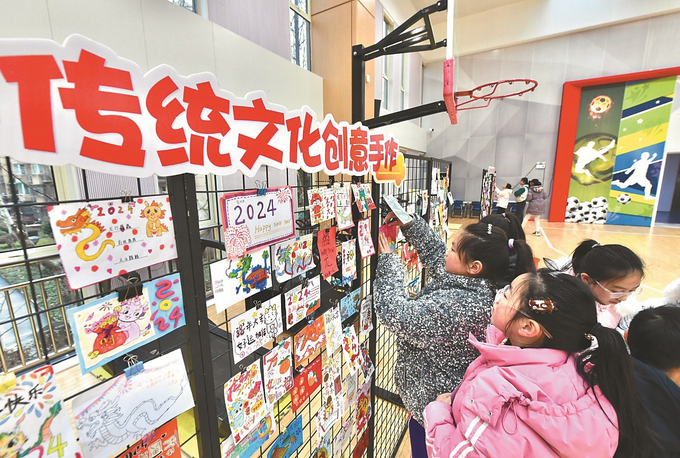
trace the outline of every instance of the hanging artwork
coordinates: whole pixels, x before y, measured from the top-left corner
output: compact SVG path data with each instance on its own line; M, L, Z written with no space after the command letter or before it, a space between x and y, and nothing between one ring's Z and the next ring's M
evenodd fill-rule
M271 405L292 389L294 384L292 369L292 343L290 338L289 338L278 343L273 349L263 356L262 360L264 369L264 379L267 403Z
M367 429L363 434L361 438L358 442L354 449L352 454L352 458L361 458L366 451L369 444L369 433Z
M178 273L147 282L142 294L120 302L117 292L88 303L80 307L74 307L67 310L67 318L75 339L75 346L82 374L84 374L112 361L121 355L166 335L185 324L181 286Z
M324 346L326 345L324 319L322 315L313 322L304 328L294 337L295 345L295 366L299 367L304 361L312 356Z
M390 226L384 225L379 228L380 234L384 234L387 238L390 246L390 250L393 251L396 249L396 244L397 234L399 229L398 226Z
M356 313L359 312L361 303L361 286L346 295L341 299L340 306L340 317L343 322Z
M420 292L422 281L420 275L417 275L416 277L410 280L405 281L406 285L405 286L405 290L408 296L412 299L416 297Z
M357 183L351 185L354 194L356 205L360 212L365 212L371 209L375 209L376 206L372 198L370 189L370 185L363 183Z
M321 438L314 454L311 458L330 458L332 455L333 435L331 430Z
M342 346L342 324L340 312L340 308L336 306L328 309L323 316L325 325L326 343L327 354L333 354L336 350Z
M223 458L250 458L271 439L273 438L277 428L276 420L272 410L269 410L264 418L260 422L258 428L254 429L248 436L239 443L235 445L233 435L229 436L221 445L222 455Z
M259 426L261 420L266 416L267 412L262 386L262 379L260 371L260 364L258 360L243 371L230 379L224 386L224 395L230 427L234 438L234 443L238 444Z
M358 371L351 373L345 378L343 385L344 390L343 415L347 412L351 412L355 407L357 399Z
M307 191L309 202L311 224L315 225L319 223L336 217L335 192L333 188L321 187L323 188L312 188Z
M342 285L350 285L357 277L356 262L356 241L353 239L342 243Z
M318 247L320 256L321 268L324 279L327 279L339 270L337 264L336 227L331 227L330 229L318 231Z
M358 237L360 250L362 258L363 259L376 253L370 231L369 219L363 219L358 222Z
M210 268L216 312L220 312L252 295L272 287L270 257L269 247L245 255L239 259L226 259L210 264Z
M315 267L312 252L312 246L313 234L300 236L274 246L273 252L274 256L274 265L277 281L282 282L299 275Z
M291 402L293 411L296 412L309 398L321 384L322 368L321 357L319 356L310 364L299 372L299 373L294 380L294 386L291 392Z
M284 298L286 313L286 328L289 329L314 311L319 308L320 302L320 277L316 276L307 281L303 281L302 284L292 289L284 294Z
M402 264L407 271L415 270L419 272L422 268L422 267L417 251L408 243L404 243L401 248L401 254Z
M372 315L372 296L368 295L363 299L361 303L360 316L360 336L365 337L373 330Z
M179 435L177 423L177 419L174 419L164 424L142 439L127 449L124 453L120 454L117 458L130 458L134 457L147 458L177 458L181 456Z
M281 296L279 295L271 299L262 303L255 308L248 310L230 321L234 362L238 363L253 352L275 338L284 331L281 316Z
M347 183L342 184L336 183L334 189L335 195L336 221L338 229L341 230L347 229L354 226L354 222L352 217L351 200L351 189L349 184Z
M364 344L360 345L361 359L361 368L364 376L364 380L370 379L375 369L373 364L370 358L368 350L368 340Z
M297 416L286 428L279 436L269 450L266 458L289 458L303 443L302 416Z
M22 457L68 458L82 458L80 448L74 434L69 417L56 382L52 366L45 366L16 378L16 385L0 395L0 456L9 458Z
M55 241L69 286L73 290L94 284L145 267L175 259L177 255L172 213L167 196L153 196L143 199L136 199L129 203L123 203L121 199L115 199L90 203L73 203L56 205L47 207L50 222Z
M353 326L349 326L343 329L343 349L344 359L348 366L349 372L352 374L356 372L360 365L361 361L361 357L358 340Z
M241 258L246 253L266 247L272 244L295 236L295 228L292 192L291 187L268 188L264 193L257 190L243 191L224 194L219 201L222 213L225 238L225 246L228 258Z
M75 398L72 405L74 418L83 451L86 458L97 458L113 455L129 444L134 443L145 435L187 410L195 406L181 350L179 349L145 363L143 371L128 378L123 374L89 390Z
M422 208L421 214L423 216L427 214L429 196L427 190L422 190L421 194Z
M371 379L366 379L364 384L359 391L357 403L357 416L356 418L357 432L361 432L368 423L372 414L372 409L370 397L371 385Z
M321 406L317 414L317 433L319 437L322 437L331 430L332 427L340 417L341 401L340 393L342 392L341 375L342 370L341 353L338 353L327 358L325 365L322 370L322 387Z
M390 195L383 195L383 198L387 204L395 215L403 224L407 224L411 222L412 218L403 208L395 197Z
M333 458L341 458L343 454L345 447L349 444L352 437L354 433L354 423L351 419L343 423L338 434L334 437L333 444Z

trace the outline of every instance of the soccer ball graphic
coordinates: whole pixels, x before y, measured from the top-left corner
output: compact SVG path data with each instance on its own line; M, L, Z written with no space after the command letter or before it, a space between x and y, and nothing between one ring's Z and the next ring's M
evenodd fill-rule
M629 203L631 201L631 197L627 194L623 193L625 194L621 194L617 197L617 201L621 204L624 205Z
M602 207L607 208L607 199L604 197L596 197L591 200L591 203L593 208Z
M568 197L567 201L567 205L566 212L569 213L574 211L578 209L580 203L578 198L574 197Z

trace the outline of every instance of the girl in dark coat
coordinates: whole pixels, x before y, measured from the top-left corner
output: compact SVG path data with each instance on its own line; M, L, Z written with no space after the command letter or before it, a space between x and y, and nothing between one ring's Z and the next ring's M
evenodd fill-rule
M537 179L531 179L530 186L526 201L527 203L527 213L522 224L523 228L531 217L533 217L536 229L533 235L539 236L541 235L540 228L540 217L545 211L545 199L547 198L547 194L542 186L541 182Z

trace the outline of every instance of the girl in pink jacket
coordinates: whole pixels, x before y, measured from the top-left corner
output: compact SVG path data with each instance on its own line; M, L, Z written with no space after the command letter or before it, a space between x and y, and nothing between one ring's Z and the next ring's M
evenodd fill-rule
M638 397L635 386L633 366L622 338L616 331L598 324L594 298L585 284L572 276L543 269L517 278L497 296L485 344L471 336L470 341L482 354L469 367L461 384L454 394L441 395L426 407L424 414L429 458L488 457L651 457L657 445L648 426L651 422ZM590 348L593 338L598 340L598 348Z

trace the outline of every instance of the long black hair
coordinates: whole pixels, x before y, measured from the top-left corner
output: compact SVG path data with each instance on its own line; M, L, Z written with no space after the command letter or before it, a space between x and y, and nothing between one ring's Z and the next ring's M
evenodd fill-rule
M585 273L594 281L603 281L621 279L629 275L637 272L644 276L644 263L633 251L623 245L615 244L601 245L596 240L588 239L582 242L574 251L572 255L572 265L575 273L578 277L581 273Z
M666 371L680 367L680 307L666 305L641 311L631 321L628 331L627 340L632 356L640 361L661 371Z
M535 271L532 250L526 242L521 240L514 240L510 249L508 236L504 230L492 224L479 222L465 227L457 245L456 250L463 261L467 263L477 260L481 262L483 267L479 277L489 279L498 285L502 283L507 274L509 268L511 251L517 255L516 267L514 273L514 277L526 272L532 267ZM527 262L530 261L530 268Z
M615 457L639 458L651 456L660 447L655 434L650 428L651 420L638 395L635 380L633 364L621 335L615 330L601 326L597 321L597 311L594 296L585 283L570 275L542 268L522 282L518 293L521 301L519 305L523 313L542 325L553 338L545 337L542 346L576 354L577 371L592 390L597 385L616 412L618 421L619 441ZM536 313L528 303L533 298L549 299L556 306L552 313ZM597 347L591 348L590 335L597 339ZM511 322L523 316L518 313Z

